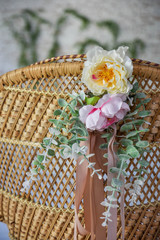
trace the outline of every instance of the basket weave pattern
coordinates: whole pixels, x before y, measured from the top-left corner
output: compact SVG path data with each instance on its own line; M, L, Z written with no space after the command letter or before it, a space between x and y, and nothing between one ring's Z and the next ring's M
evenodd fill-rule
M31 167L31 163L38 153L42 152L39 144L46 135L49 136L48 129L52 124L47 120L53 117L53 112L57 107L57 101L60 96L64 97L68 100L67 92L78 91L85 88L83 84L78 82L81 78L81 74L85 55L71 55L51 59L20 69L5 74L0 77L0 221L5 222L8 226L11 239L20 240L61 240L59 239L69 240L73 239L74 223L74 204L75 176L76 162L68 160L63 160L60 156L57 148L56 157L46 167L41 173L39 180L33 183L27 193L20 192L23 183L26 178L26 173ZM149 173L145 176L146 180L142 196L138 200L137 205L133 206L129 203L129 193L126 191L125 200L125 216L126 220L125 225L125 238L129 240L156 240L160 239L160 189L158 190L160 186L160 118L160 65L140 60L133 59L134 67L134 76L138 81L143 90L151 100L146 107L151 110L153 114L145 119L150 123L143 126L151 130L143 135L143 139L149 141L151 152L147 153L145 157L150 164L147 168ZM134 159L130 164L127 171L131 175L133 175L133 170L137 165L138 160ZM120 216L118 216L118 228L117 239L121 239L121 227ZM84 223L83 212L83 204L81 204L80 216L82 223ZM89 239L90 236L83 237L78 235L78 239ZM106 177L104 174L104 186L106 183Z

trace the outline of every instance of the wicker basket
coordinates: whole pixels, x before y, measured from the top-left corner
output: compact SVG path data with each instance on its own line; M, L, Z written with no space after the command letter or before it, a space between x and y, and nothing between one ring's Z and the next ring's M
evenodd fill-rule
M23 183L26 178L26 172L30 169L32 161L41 150L39 144L48 132L48 127L52 124L47 121L53 117L53 112L57 106L57 99L61 96L68 98L67 93L74 89L77 93L80 89L86 89L82 84L77 84L77 80L81 78L81 72L83 68L83 63L85 59L85 55L73 55L55 58L38 63L31 66L19 69L5 74L0 77L0 186L0 220L8 225L10 238L18 240L58 240L62 239L69 240L73 239L74 223L74 201L75 179L75 171L76 163L68 160L61 159L57 151L56 156L53 160L42 173L38 182L33 182L28 193L24 193L20 192ZM160 161L160 93L160 65L145 61L132 59L134 64L134 76L139 82L143 90L151 100L146 109L152 109L152 115L146 119L151 124L145 125L151 130L143 135L143 139L149 140L150 144L151 152L146 154L146 158L149 162L147 179L143 189L143 193L138 204L134 206L130 206L128 202L128 191L125 197L125 216L126 220L125 225L125 239L131 240L156 240L160 239ZM128 168L129 174L133 173L133 167L137 165L137 160L133 159ZM117 239L121 239L121 227L120 218L118 215L118 228ZM81 222L84 223L83 212L83 203L80 213ZM89 239L90 236L83 237L78 235L78 239Z

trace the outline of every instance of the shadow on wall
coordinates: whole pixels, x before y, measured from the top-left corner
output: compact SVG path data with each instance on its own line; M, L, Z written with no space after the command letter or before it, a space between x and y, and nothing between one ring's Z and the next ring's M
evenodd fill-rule
M100 42L95 38L91 38L86 36L81 42L76 42L75 45L77 48L77 53L85 53L89 46L98 45L102 47L107 50L115 49L120 46L123 45L129 46L129 51L130 57L137 58L139 53L144 51L145 47L145 43L141 39L137 38L131 41L119 41L120 32L121 30L120 25L116 22L112 20L105 20L94 22L87 17L72 9L68 9L64 10L63 14L57 19L56 24L54 24L45 18L41 17L41 11L43 10L35 11L29 9L25 9L19 15L14 15L9 19L5 22L9 28L11 32L13 37L18 44L20 50L19 61L19 66L25 66L35 62L39 61L38 54L38 49L37 44L42 35L43 26L49 26L51 32L53 32L52 37L52 42L48 53L47 54L46 58L51 58L51 57L60 55L60 51L62 46L59 40L67 23L69 20L69 18L76 19L80 22L80 26L79 33L80 34L91 26L96 26L98 30L97 31L97 35L99 31L106 31L106 37L107 42ZM107 39L112 37L112 41L107 40Z

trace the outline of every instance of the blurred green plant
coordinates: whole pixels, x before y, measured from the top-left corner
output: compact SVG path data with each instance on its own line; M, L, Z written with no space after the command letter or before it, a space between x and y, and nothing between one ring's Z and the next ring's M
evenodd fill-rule
M129 46L129 51L130 57L137 58L140 52L143 52L145 49L145 43L141 39L137 38L130 41L118 41L120 34L121 30L119 24L112 20L106 20L95 22L73 9L66 9L62 15L56 21L55 25L46 19L41 17L39 12L27 9L25 9L19 14L13 16L8 20L6 22L14 38L17 42L20 48L19 65L22 66L28 65L39 60L38 57L38 53L37 44L42 32L42 25L45 24L50 26L50 28L53 32L53 39L49 51L46 55L46 58L50 58L54 56L60 55L61 44L59 39L63 33L63 29L67 26L67 22L69 18L78 19L80 22L80 31L86 31L91 26L97 27L97 35L100 30L106 31L106 41L104 42L99 41L95 38L86 37L83 41L75 43L78 53L85 53L89 47L94 45L98 45L102 47L107 50L115 49L119 46L124 45ZM16 21L22 21L22 26L17 28L16 27ZM110 35L111 33L112 41L108 41L107 37L109 32Z
M10 30L14 38L17 42L19 47L20 47L20 54L18 62L20 66L25 66L37 61L38 60L37 47L38 40L41 34L42 29L41 28L42 24L46 24L51 25L51 23L47 20L39 16L39 13L35 11L28 9L24 9L21 13L17 15L13 15L11 18L6 21L6 23ZM17 25L18 22L18 27Z

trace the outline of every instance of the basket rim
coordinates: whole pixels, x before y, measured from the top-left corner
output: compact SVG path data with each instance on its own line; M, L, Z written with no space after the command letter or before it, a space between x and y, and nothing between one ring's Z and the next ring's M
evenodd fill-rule
M30 65L30 66L42 64L54 62L58 62L64 60L64 61L68 59L80 59L82 61L86 60L87 57L86 54L73 54L71 55L63 55L55 57L50 58L43 60L37 62ZM160 68L160 64L158 63L153 62L151 61L134 58L131 58L132 62L138 64L144 65L148 65L153 67L157 67Z

